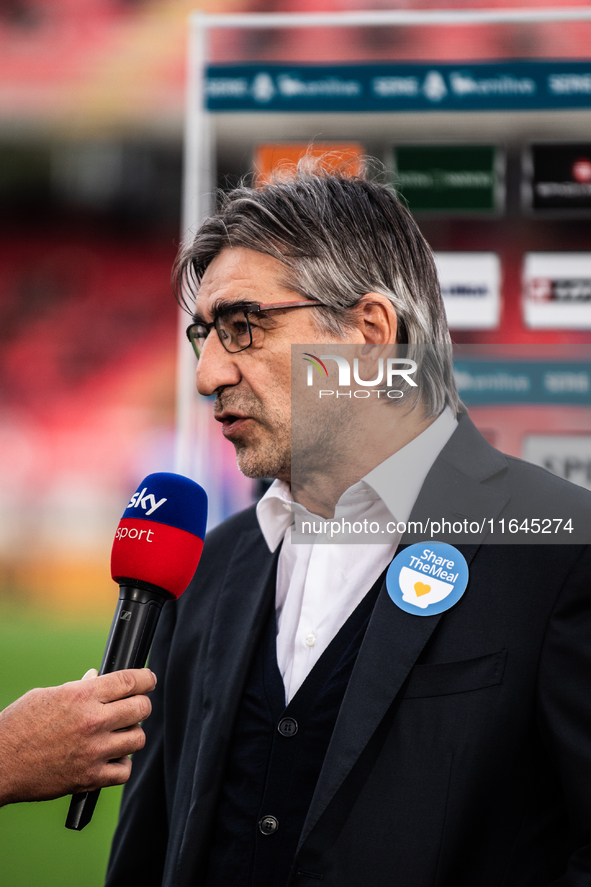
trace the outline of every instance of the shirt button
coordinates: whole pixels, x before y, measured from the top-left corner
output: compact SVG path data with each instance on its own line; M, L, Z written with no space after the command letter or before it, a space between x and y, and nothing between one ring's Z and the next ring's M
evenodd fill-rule
M275 833L279 829L279 824L277 818L271 815L267 815L260 819L258 825L260 832L264 835L270 835Z
M309 647L315 646L314 645L316 640L316 636L314 633L310 633L306 636L305 640L305 644Z
M290 737L295 735L298 730L298 725L296 720L291 718L284 718L279 722L278 726L278 730L280 734L286 737Z

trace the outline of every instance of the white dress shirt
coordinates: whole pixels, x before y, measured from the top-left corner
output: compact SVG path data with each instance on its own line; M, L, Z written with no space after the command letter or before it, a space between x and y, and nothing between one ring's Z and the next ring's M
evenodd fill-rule
M277 650L278 665L284 682L287 704L291 700L323 652L392 559L400 540L400 534L391 535L385 544L344 544L335 539L335 544L291 544L291 533L294 510L313 521L324 520L309 513L300 505L292 502L290 488L285 482L276 480L257 505L257 516L262 533L271 552L275 551L283 539L278 561L276 589ZM377 521L382 525L388 521L407 522L429 469L459 424L447 406L439 417L418 436L371 471L342 494L335 508L334 520L360 520Z

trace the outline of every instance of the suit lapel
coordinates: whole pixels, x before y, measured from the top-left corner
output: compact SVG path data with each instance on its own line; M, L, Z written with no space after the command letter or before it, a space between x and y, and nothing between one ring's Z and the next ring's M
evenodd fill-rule
M410 671L439 623L446 615L417 616L406 613L397 607L390 598L384 582L369 624L345 695L300 839L301 846L349 773L400 690ZM503 470L506 464L504 456L491 448L466 416L434 464L426 479L409 520L424 520L428 517L458 520L458 515L475 518L496 516L508 499L491 488L482 485L481 481ZM480 544L457 545L469 565ZM397 553L411 541L424 541L405 536Z
M508 502L508 497L493 487L483 482L507 468L505 457L491 447L475 428L466 415L461 424L431 468L415 503L408 524L420 523L423 528L430 526L430 520L444 522L451 526L466 518L471 522L477 522L483 530L477 534L455 534L447 540L456 546L460 543L470 547L481 542L490 530L488 519L496 517ZM403 545L423 541L430 536L410 531L401 539Z

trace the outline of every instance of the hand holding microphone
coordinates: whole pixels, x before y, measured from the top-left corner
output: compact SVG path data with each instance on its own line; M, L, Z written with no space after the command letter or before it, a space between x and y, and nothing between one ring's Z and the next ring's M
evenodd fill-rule
M112 551L111 570L113 578L120 586L119 598L99 675L105 675L125 669L139 669L146 661L162 607L167 600L177 599L187 587L197 567L203 546L207 515L207 497L202 488L191 480L176 474L160 473L150 475L142 482L125 510L116 532ZM90 821L100 790L74 794L66 822L68 829L81 830Z
M157 680L149 669L129 670L99 677L94 669L81 679L58 686L31 690L0 712L0 806L16 802L49 800L74 792L125 783L129 776L132 761L126 756L144 746L144 733L137 723L149 716L151 705L147 694L154 689Z

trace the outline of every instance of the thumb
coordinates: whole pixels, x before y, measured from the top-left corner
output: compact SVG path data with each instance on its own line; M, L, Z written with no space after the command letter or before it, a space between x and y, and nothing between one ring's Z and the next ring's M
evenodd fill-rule
M98 672L96 668L91 668L83 675L82 680L86 680L91 678L95 678L98 676Z

